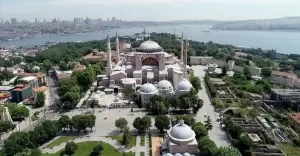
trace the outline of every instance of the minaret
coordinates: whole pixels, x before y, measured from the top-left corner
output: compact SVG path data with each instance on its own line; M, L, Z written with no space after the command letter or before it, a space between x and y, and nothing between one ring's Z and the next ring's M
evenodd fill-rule
M184 78L187 79L188 79L187 66L187 60L188 46L188 41L186 36L186 39L185 51L184 56Z
M182 31L181 44L181 50L180 59L181 63L184 63L184 42L183 37L183 33Z
M116 62L117 64L120 60L120 52L119 41L117 31L116 34Z
M110 40L108 34L107 35L107 73L105 74L110 75L112 73L112 69L111 58L111 53Z

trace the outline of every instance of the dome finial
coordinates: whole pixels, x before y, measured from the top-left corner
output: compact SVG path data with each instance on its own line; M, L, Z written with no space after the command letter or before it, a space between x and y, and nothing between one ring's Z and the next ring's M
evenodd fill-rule
M181 119L179 122L179 125L182 126L184 125L184 120Z

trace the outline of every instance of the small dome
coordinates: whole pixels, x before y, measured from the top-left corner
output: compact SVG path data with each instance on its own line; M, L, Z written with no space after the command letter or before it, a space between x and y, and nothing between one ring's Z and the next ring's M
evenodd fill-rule
M142 85L139 91L143 93L152 93L157 91L156 87L152 84L150 83L144 83L146 84Z
M188 153L184 153L183 156L190 156L190 154Z
M177 85L177 89L179 90L183 90L188 91L192 88L193 88L192 84L186 79L184 79Z
M184 122L182 119L177 125L173 126L169 132L169 135L173 138L179 140L187 140L191 139L190 140L194 138L195 137L195 133L194 132L188 125L184 124Z
M162 156L173 156L173 154L169 153L167 153Z
M173 156L183 156L179 153L177 153Z
M146 41L142 43L141 44L139 47L139 49L160 49L161 48L159 44L154 41L148 40L150 41Z
M168 81L167 80L163 80L161 81L157 84L157 88L160 89L173 89L173 88L172 84Z

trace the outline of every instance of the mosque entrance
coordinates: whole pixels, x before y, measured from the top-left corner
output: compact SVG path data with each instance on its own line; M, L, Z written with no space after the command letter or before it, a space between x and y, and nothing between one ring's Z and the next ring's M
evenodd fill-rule
M142 61L142 65L158 65L158 62L155 58L149 57L147 58Z

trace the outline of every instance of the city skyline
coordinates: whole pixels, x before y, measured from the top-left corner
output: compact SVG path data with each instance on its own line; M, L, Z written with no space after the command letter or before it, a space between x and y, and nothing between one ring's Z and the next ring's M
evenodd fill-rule
M46 0L42 1L38 0L27 0L25 4L23 0L0 0L0 18L2 18L6 21L16 17L20 21L27 20L34 22L36 17L39 21L43 21L44 17L48 21L57 18L70 21L77 17L88 17L93 19L97 18L108 19L106 18L117 17L129 21L139 21L143 20L154 21L179 20L200 20L204 19L221 20L238 20L253 19L278 18L288 16L300 16L300 2L296 0L240 0L238 3L233 0L162 0L126 0L128 1L116 0L107 1L99 0Z

